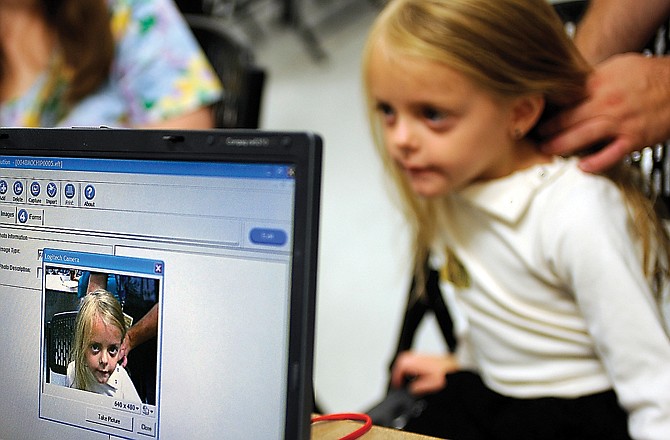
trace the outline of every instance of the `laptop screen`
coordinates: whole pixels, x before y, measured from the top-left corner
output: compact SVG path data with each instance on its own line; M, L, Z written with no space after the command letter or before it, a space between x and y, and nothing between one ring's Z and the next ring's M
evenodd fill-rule
M257 131L175 131L92 129L0 129L0 321L3 325L0 343L0 391L0 438L144 439L151 438L308 438L312 396L311 388L321 147L319 136L307 133L269 133Z

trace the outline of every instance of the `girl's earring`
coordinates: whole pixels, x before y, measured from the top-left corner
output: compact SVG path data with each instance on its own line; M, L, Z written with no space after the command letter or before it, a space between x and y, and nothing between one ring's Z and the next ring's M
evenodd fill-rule
M514 139L517 140L517 141L522 139L523 135L522 131L519 128L515 128L514 131Z

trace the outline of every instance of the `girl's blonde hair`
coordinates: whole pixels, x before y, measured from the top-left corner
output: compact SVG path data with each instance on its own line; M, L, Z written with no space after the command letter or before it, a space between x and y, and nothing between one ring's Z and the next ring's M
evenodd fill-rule
M90 345L94 323L97 318L101 319L106 325L110 325L119 329L121 333L121 343L125 337L127 329L121 305L111 293L103 289L98 289L86 295L83 299L75 321L75 332L71 357L75 368L75 378L72 386L78 389L91 391L96 380L86 363L86 353Z
M442 64L466 76L478 86L499 97L516 97L532 94L541 94L545 100L545 107L540 123L560 111L576 104L585 97L585 84L591 69L567 35L562 22L553 8L546 0L391 0L373 24L363 54L363 77L369 116L374 139L383 161L400 191L401 200L415 238L415 262L417 286L423 286L424 263L437 231L436 214L443 206L441 199L422 199L415 195L407 180L391 159L385 148L375 102L370 94L370 72L373 53L381 52L383 56L395 57L407 62L416 59ZM621 187L631 210L633 219L643 243L646 272L659 269L658 264L651 268L649 262L657 261L654 246L660 239L666 254L670 253L667 236L658 217L654 214L651 202L642 195L636 180L629 171L619 166L607 174ZM534 129L528 136L538 139Z

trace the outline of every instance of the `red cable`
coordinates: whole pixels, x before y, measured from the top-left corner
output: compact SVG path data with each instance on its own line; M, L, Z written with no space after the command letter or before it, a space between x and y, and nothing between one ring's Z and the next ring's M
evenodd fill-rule
M311 419L312 424L313 423L324 421L332 421L347 420L364 421L364 425L349 434L339 439L340 440L353 440L359 438L372 429L372 420L367 414L359 413L341 413L339 414L329 414L320 416L316 416Z

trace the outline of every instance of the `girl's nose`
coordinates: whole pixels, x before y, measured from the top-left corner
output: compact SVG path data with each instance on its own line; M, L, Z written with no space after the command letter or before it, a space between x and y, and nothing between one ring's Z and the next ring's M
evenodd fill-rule
M390 141L393 147L402 158L406 158L418 149L418 143L416 137L416 133L410 122L400 117L390 129Z
M106 366L108 363L108 356L106 352L104 351L100 353L99 362L100 365L102 366Z

